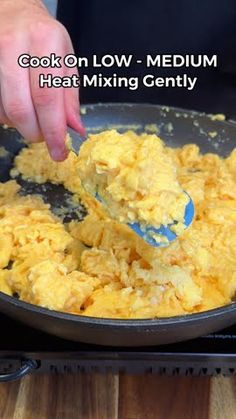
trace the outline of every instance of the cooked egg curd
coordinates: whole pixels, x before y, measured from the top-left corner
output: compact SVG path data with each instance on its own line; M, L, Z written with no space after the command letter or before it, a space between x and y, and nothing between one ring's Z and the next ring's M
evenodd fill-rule
M171 175L171 182L176 179L176 189L180 186L193 198L196 215L192 225L174 242L165 248L155 248L148 245L127 226L109 217L102 205L82 189L78 173L81 168L81 164L77 155L71 151L66 161L59 163L53 162L50 158L44 143L33 144L23 149L16 158L12 175L20 173L26 178L42 183L48 181L62 184L75 195L75 200L81 197L88 210L88 214L82 222L74 221L64 225L51 211L49 205L44 203L38 196L19 196L20 187L14 180L0 184L0 290L10 295L17 293L20 299L47 308L80 315L126 319L171 316L198 312L221 306L230 303L234 297L236 288L236 149L225 160L214 154L201 155L197 146L192 144L177 149L165 147L157 137L144 135L137 138L134 133L118 135L114 133L115 138L119 138L125 148L127 141L127 137L139 139L139 147L145 155L146 144L157 142L157 146L177 168L176 174ZM103 138L106 143L110 137L112 132L105 132L96 137L91 136L89 142L95 142ZM151 173L156 173L153 167L148 179L143 185L143 191L150 182L154 188ZM121 159L118 148L112 155L119 164ZM122 170L130 166L122 164ZM135 208L132 213L136 214L139 209ZM140 186L143 179L137 178ZM121 191L126 194L126 186ZM135 154L135 145L131 151Z
M150 226L159 229L161 225L165 226L176 223L174 227L177 234L182 232L184 228L184 221L185 209L189 199L182 189L178 181L176 167L172 159L168 154L162 141L155 135L143 134L139 136L133 132L121 134L113 130L90 136L80 149L78 169L81 181L85 189L95 197L96 193L105 205L111 217L122 223L133 223L137 222L144 228Z

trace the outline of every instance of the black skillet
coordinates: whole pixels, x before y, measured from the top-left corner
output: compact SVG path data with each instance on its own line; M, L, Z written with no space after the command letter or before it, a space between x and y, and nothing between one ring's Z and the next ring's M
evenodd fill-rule
M84 342L104 345L133 346L156 345L191 339L230 326L236 322L236 302L224 307L197 314L165 318L145 320L118 320L86 317L73 315L49 310L26 303L0 293L0 311L19 321L38 329L63 338ZM138 132L151 131L157 126L161 136L170 146L180 146L190 142L198 143L202 152L216 152L223 156L227 155L236 145L236 124L231 121L215 121L205 114L153 105L139 104L99 104L86 106L83 110L83 119L88 132L95 132L114 127L121 131L132 129ZM9 178L8 174L15 154L21 149L23 145L17 132L11 129L7 130L0 128L0 145L4 145L9 152L7 157L0 157L0 180L5 181ZM56 189L49 184L45 198L57 209L60 198L63 194L63 189ZM73 140L75 148L80 144L80 140L73 135ZM216 131L214 139L208 134Z

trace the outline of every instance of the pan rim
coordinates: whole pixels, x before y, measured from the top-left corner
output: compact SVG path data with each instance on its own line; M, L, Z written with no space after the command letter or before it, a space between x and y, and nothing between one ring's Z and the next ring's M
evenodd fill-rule
M102 108L108 107L109 108L121 107L121 106L130 108L135 107L141 107L146 106L162 110L167 112L172 111L184 114L192 115L200 117L205 117L209 119L214 123L219 123L217 124L236 126L236 122L232 119L228 119L226 114L222 111L217 113L208 113L200 110L183 108L177 106L173 106L143 102L145 103L140 102L134 103L136 102L99 102L97 103L81 103L81 108L87 108L92 110L93 107ZM215 115L222 115L226 118L224 120L216 119L210 119ZM85 114L81 114L81 117L86 116L86 112Z
M38 314L54 319L68 321L86 325L90 324L92 326L98 326L110 327L108 326L117 327L132 328L141 327L141 328L161 326L176 326L176 323L187 324L192 324L208 318L214 318L236 311L236 301L229 304L212 309L203 311L202 312L166 317L139 319L126 319L86 316L79 314L75 314L58 311L39 306L23 301L19 300L0 291L0 307L1 305L1 301L11 304L10 305L31 313Z

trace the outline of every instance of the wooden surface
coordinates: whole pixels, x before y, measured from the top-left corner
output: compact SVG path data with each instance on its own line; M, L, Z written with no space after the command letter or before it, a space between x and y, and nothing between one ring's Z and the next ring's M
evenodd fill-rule
M36 375L27 377L19 382L0 384L0 419L7 419L86 419L203 419L236 419L236 377L229 378L219 377L215 378L201 377L161 377L156 375L138 376L124 375L79 374L75 375Z

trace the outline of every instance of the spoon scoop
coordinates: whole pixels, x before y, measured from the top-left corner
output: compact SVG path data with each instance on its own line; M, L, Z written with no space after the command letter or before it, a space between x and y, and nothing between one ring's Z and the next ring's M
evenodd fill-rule
M141 223L136 222L134 223L128 223L128 226L138 235L145 241L152 246L157 247L167 247L170 243L178 238L177 234L171 229L178 223L175 222L166 226L163 225L158 229L151 226L144 227L139 224ZM187 229L191 224L194 217L194 205L192 200L186 192L185 192L189 198L189 201L185 208L184 223ZM103 199L96 192L95 198L107 208L107 206ZM160 240L154 239L159 235Z
M166 226L162 225L161 227L157 229L151 226L144 229L140 224L136 222L137 223L128 224L131 229L137 234L141 237L149 244L155 247L167 247L170 243L178 238L177 234L171 229L177 223L175 222ZM194 217L194 205L191 197L185 209L184 222L187 229L191 224ZM164 240L157 241L153 238L157 235Z

